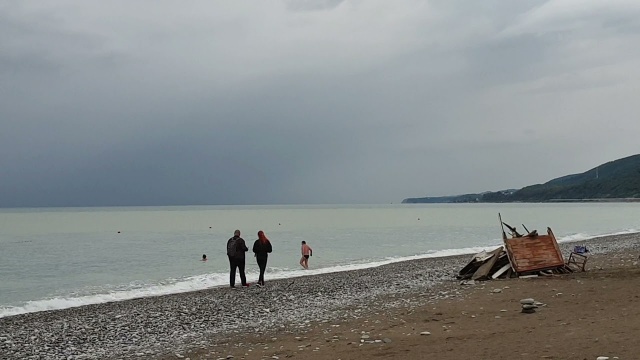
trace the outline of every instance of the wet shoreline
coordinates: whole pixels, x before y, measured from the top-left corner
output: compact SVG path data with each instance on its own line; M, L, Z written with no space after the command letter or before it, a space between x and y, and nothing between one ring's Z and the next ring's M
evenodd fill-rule
M262 334L274 331L295 333L302 331L313 322L334 321L361 316L365 309L405 306L408 301L427 303L459 296L462 290L453 276L469 259L469 254L437 258L428 258L404 261L371 268L269 281L264 288L254 287L234 289L219 287L198 291L91 305L65 309L24 314L0 318L0 354L2 359L93 359L116 358L153 358L170 354L181 354L239 334ZM574 244L587 244L593 254L613 252L623 249L640 247L640 234L625 234L559 244L565 256Z

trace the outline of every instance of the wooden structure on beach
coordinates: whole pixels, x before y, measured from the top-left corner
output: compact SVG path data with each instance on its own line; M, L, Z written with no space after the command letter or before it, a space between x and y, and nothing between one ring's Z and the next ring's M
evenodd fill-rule
M547 235L538 235L537 232L519 237L507 238L503 231L503 239L508 256L513 269L517 273L522 273L554 269L565 265L564 260L554 235L551 229L547 227Z
M528 234L521 234L513 227L503 222L499 213L504 245L492 251L479 253L458 273L457 278L463 280L484 280L520 276L537 276L537 274L549 276L554 273L568 273L574 270L566 265L554 234L548 226L546 235L539 235L536 230L530 231L523 225ZM510 231L510 238L504 230L505 225ZM584 271L585 260L581 264L580 270Z
M566 272L566 266L562 254L552 230L547 226L547 235L539 235L536 229L530 232L523 224L523 228L527 231L527 235L519 234L516 229L503 222L500 213L499 218L502 231L502 235L509 261L515 273L520 274L548 270L558 270L558 272ZM504 225L511 231L511 237L509 238L504 230Z

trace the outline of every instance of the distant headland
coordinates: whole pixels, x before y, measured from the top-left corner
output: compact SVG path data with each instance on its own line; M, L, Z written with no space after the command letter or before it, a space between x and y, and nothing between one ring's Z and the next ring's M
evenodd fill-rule
M532 185L519 189L511 189L492 192L488 191L483 193L433 197L410 198L404 199L401 203L493 203L516 202L640 202L640 154L638 154L605 163L582 173L563 176L549 181L543 184Z

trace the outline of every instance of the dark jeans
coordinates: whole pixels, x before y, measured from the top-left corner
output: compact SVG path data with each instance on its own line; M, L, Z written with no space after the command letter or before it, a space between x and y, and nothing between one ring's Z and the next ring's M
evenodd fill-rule
M266 269L267 261L267 257L256 257L260 272L258 283L262 285L264 285L264 274Z
M245 271L245 259L238 259L229 257L230 269L230 286L233 287L235 286L236 268L238 268L240 274L241 282L243 286L247 284L246 280Z

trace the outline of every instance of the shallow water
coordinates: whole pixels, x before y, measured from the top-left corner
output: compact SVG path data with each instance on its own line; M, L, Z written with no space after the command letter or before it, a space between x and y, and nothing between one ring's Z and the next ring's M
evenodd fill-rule
M637 231L640 227L640 204L632 203L585 204L449 204L354 206L234 206L8 209L0 210L0 316L116 300L200 289L228 284L226 241L236 229L240 229L250 248L258 230L263 230L272 241L274 252L269 259L267 279L368 267L410 258L470 253L502 242L497 212L502 212L503 220L523 231L522 224L543 233L548 225L561 241L585 239L594 236ZM315 251L310 260L311 271L303 271L298 264L301 240L307 241ZM247 254L248 281L253 282L257 279L257 266L252 256ZM209 262L200 261L202 254L207 254Z

